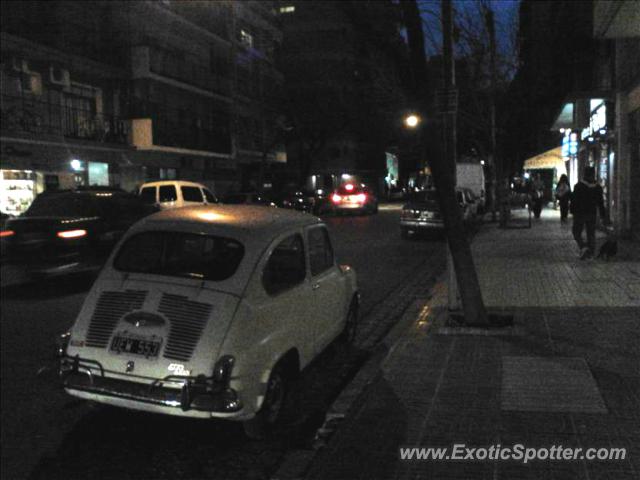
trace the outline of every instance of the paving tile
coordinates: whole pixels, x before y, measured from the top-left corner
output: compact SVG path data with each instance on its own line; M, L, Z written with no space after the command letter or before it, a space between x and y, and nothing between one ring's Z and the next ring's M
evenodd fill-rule
M507 410L558 412L566 411L600 413L607 413L606 407L591 373L584 359L580 358L548 357L508 357L503 357L503 380L502 385L501 408Z

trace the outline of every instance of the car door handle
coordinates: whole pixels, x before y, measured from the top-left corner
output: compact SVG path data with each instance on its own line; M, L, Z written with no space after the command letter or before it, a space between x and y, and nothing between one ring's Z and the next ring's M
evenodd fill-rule
M320 284L313 284L312 287L313 290L316 290L320 288Z

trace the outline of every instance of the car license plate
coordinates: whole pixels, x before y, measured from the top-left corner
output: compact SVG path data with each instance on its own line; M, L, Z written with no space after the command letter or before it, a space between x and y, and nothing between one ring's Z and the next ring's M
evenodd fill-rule
M116 335L113 339L111 345L111 350L118 353L125 353L144 356L145 357L156 357L159 352L161 342L139 338Z

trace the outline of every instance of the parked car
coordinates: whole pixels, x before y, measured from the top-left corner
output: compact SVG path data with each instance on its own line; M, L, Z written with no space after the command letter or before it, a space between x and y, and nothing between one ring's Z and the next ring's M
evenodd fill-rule
M400 221L401 237L408 238L410 234L422 231L442 231L444 228L444 221L440 211L440 207L436 191L432 189L411 193L409 201L403 207L401 213ZM464 222L469 224L474 218L473 209L475 208L470 200L469 193L463 189L457 188L456 193L462 212Z
M186 206L192 206L206 204L213 204L218 203L218 198L203 185L198 183L180 180L170 181L161 181L145 183L140 187L139 192L140 197L148 204L153 204L158 206L162 209L178 208Z
M276 207L276 203L266 194L254 192L238 192L236 193L227 193L222 199L222 203L227 204L238 205L242 204L247 205L258 205Z
M378 210L378 202L376 197L371 190L364 186L351 183L346 183L341 186L330 195L330 202L327 207L334 213L352 212L376 214Z
M274 203L281 208L287 208L309 213L316 213L315 204L316 206L316 196L313 192L308 192L298 189L292 189L290 190L286 190L275 196L274 197Z
M66 391L73 396L130 409L205 419L216 418L243 421L249 436L279 422L294 376L339 335L353 339L357 322L358 294L355 272L350 267L337 265L327 228L320 219L300 212L251 206L218 205L161 211L134 226L111 256L91 290L71 330L61 348L60 374Z
M3 263L11 263L23 266L30 277L42 277L96 269L100 267L116 243L129 227L142 218L157 211L156 207L147 205L138 197L120 190L95 187L87 189L45 192L37 196L25 213L18 217L8 219L0 234L3 245Z

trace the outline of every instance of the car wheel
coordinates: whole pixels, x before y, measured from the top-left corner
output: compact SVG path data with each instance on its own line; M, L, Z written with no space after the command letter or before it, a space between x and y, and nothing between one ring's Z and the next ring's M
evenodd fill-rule
M352 301L348 311L344 328L342 332L341 337L344 342L348 344L354 344L357 333L358 315L358 303L356 297Z
M271 373L267 384L265 396L262 406L254 418L243 423L244 430L246 436L252 439L263 439L272 433L275 427L281 423L287 404L287 399L289 391L289 380L287 372L282 363L277 363Z

